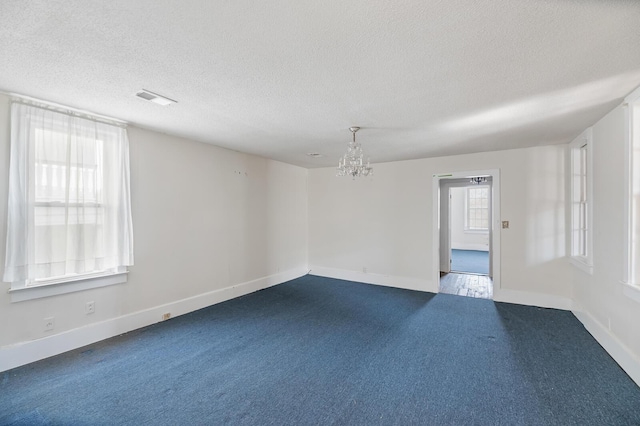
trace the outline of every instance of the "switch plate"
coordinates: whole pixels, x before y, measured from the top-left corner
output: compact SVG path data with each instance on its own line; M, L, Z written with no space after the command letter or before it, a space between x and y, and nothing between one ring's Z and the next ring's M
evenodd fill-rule
M55 323L55 318L53 317L47 317L49 318L44 318L44 331L51 331L54 329Z
M502 221L502 228L504 229L508 229L509 227L509 221Z

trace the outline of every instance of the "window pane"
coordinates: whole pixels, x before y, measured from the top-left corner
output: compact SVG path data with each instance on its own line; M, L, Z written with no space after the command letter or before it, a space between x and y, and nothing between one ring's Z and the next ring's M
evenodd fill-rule
M103 144L100 140L78 137L71 137L64 133L37 128L35 132L36 145L35 168L36 181L35 190L35 198L37 202L44 202L99 203L101 193Z

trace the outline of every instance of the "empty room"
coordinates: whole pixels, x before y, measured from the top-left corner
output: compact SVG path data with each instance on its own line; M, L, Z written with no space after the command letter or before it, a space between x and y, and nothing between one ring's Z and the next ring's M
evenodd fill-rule
M627 0L292 1L6 1L0 2L0 338L0 425L222 424L247 425L640 425L640 2Z

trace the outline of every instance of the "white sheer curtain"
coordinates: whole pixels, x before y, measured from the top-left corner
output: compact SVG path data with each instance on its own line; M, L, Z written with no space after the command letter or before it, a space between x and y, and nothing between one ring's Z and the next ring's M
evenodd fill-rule
M82 274L113 271L133 264L133 241L129 181L129 152L126 128L75 114L15 101L11 111L11 146L7 246L4 281L28 285L37 281Z

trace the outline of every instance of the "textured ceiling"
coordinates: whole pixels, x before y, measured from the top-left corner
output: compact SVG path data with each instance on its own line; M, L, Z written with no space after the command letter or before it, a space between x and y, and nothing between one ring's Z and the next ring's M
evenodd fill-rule
M604 0L338 0L275 0L262 2L253 0L38 1L2 0L0 4L0 90L27 95L125 120L131 124L307 167L336 165L350 138L349 126L362 126L357 138L374 163L380 162L568 142L604 115L640 83L640 1ZM179 101L164 108L133 97L142 87ZM306 156L309 151L324 155L318 159Z

